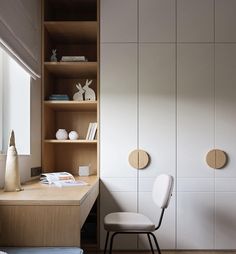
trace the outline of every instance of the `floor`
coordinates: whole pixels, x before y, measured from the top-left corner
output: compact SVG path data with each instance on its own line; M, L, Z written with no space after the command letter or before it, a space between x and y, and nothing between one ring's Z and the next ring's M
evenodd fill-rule
M215 251L211 250L213 251L162 251L162 254L236 254L236 251ZM145 251L146 252L140 251L133 252L131 251L120 251L118 252L116 251L111 252L114 254L151 254L151 252ZM86 254L99 254L103 253L102 251L98 252L90 251L92 252L86 252ZM108 254L108 252L106 253ZM156 251L155 253L157 253Z

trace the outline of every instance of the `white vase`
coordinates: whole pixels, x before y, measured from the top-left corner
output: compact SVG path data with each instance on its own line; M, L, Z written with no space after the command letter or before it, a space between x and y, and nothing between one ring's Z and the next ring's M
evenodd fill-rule
M72 140L77 140L79 136L77 132L75 131L71 131L69 134L69 139Z
M64 140L68 139L68 134L66 130L64 129L58 129L58 131L56 133L56 138L59 140Z

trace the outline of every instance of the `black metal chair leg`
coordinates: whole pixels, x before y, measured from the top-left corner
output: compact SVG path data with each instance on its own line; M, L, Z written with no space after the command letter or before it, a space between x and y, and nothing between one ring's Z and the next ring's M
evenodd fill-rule
M152 233L150 233L152 236L155 242L158 253L161 254L161 251L159 247L158 242L155 235Z
M148 238L150 246L152 253L153 254L154 254L154 250L153 247L149 233L147 233Z
M111 237L110 244L109 254L112 254L113 241L114 237L116 234L117 233L113 233Z
M104 254L106 254L107 247L109 238L109 232L108 230L106 237L105 247L104 250Z

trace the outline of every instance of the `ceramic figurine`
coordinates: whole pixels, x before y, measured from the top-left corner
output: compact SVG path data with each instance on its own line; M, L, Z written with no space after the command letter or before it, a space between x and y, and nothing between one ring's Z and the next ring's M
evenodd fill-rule
M15 139L14 132L12 129L10 136L10 138L7 153L6 165L5 176L5 180L4 191L8 192L12 192L24 190L21 187L20 180L19 167L18 160L18 156L17 151L15 145Z
M88 80L87 78L86 83L83 88L85 91L85 100L95 101L96 100L96 96L94 90L89 87L89 86L92 82L92 80L88 81Z
M75 101L83 101L83 93L85 92L80 83L79 83L77 84L76 85L76 86L79 91L74 94L73 99Z
M56 49L52 49L52 54L50 60L52 62L57 62Z
M71 131L69 134L69 139L72 140L77 140L79 136L77 132L75 131Z
M64 129L58 129L57 133L56 131L56 136L57 140L67 140L68 138L68 134L66 130Z

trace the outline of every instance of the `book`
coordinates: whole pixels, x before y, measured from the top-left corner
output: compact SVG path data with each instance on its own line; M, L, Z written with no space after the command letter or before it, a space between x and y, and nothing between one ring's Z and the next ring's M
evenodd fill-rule
M41 183L50 185L52 184L58 187L62 187L77 186L82 186L87 185L89 184L85 182L80 180L75 180L75 179L72 174L71 174L67 172L57 172L53 173L45 173L41 174L40 181Z
M87 131L86 140L89 140L90 135L92 126L92 123L89 123L88 130Z
M97 122L93 123L92 124L90 135L89 140L94 140L95 138L96 133L97 129Z
M81 62L88 61L86 57L84 56L62 56L61 61L62 62Z

